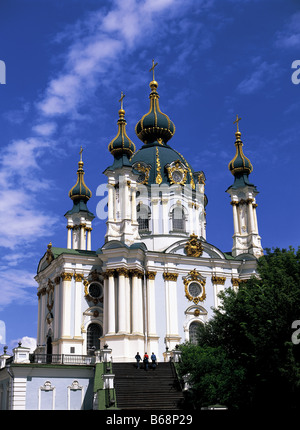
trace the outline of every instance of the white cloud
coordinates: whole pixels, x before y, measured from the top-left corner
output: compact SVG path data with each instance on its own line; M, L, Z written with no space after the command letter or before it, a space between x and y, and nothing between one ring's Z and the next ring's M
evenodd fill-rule
M254 71L250 74L242 81L240 83L237 88L237 91L242 94L251 94L261 89L268 83L272 81L277 78L280 72L276 63L270 64L264 61L258 65ZM256 63L256 61L253 62Z
M47 137L51 135L56 131L57 125L55 122L44 122L33 127L33 131L39 135Z
M300 40L300 11L291 16L289 20L284 27L282 31L277 32L276 36L275 45L281 48L299 48Z
M16 303L23 303L34 304L36 299L36 287L37 285L34 279L35 273L30 272L24 269L14 269L10 268L8 269L1 267L0 276L1 293L0 298L0 310L13 302Z
M20 339L13 340L10 342L10 346L11 350L12 350L18 346L19 342L21 342L21 346L24 347L30 348L30 353L33 353L36 348L36 339L28 336L24 336Z

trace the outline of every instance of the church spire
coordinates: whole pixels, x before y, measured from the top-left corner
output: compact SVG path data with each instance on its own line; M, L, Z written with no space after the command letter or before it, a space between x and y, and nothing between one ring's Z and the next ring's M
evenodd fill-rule
M241 138L241 133L239 129L239 122L241 119L237 114L236 120L233 122L237 124L237 130L235 134L236 138L235 142L236 152L234 158L230 162L228 166L229 169L235 178L234 187L238 187L250 184L249 183L248 178L249 174L253 171L253 167L249 159L244 155L243 150L243 144Z
M92 197L92 193L85 183L82 156L83 150L81 146L80 153L80 161L78 162L77 179L75 184L68 193L73 202L73 208L66 213L65 216L68 221L68 233L67 248L81 249L84 250L91 250L91 223L95 216L87 209L87 201ZM72 230L73 232L73 240L72 237Z
M235 177L234 184L227 189L231 197L231 203L233 211L233 219L234 229L232 255L235 257L242 254L252 254L258 258L263 254L261 243L261 239L258 232L258 225L256 211L256 196L258 192L255 186L249 182L248 176L253 171L253 167L249 159L243 154L243 144L241 140L241 133L239 129L239 121L242 119L237 116L234 122L237 126L235 146L236 150L235 156L230 162L228 168Z
M136 125L135 130L138 137L141 140L145 143L152 144L164 144L171 139L175 132L175 126L168 116L161 111L159 105L159 95L157 92L158 84L155 78L155 67L159 64L154 62L154 58L152 61L152 66L149 71L153 73L153 78L149 85L151 89L151 92L149 96L150 100L150 108L147 114L144 115L141 119Z
M120 164L125 164L125 165L129 164L128 159L132 156L136 149L134 143L131 141L126 132L126 126L127 124L125 118L125 111L123 107L123 101L125 96L122 91L121 96L119 101L121 104L119 112L119 118L117 122L118 126L118 131L116 137L109 143L108 148L110 152L114 157L116 162Z

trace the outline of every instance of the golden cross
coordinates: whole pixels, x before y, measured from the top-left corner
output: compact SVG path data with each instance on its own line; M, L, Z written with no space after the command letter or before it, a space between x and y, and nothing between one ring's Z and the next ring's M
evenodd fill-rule
M239 116L237 114L236 119L234 122L234 125L236 122L237 126L237 132L239 132L239 125L238 124L241 119L242 118L237 117Z
M149 72L153 71L153 82L155 80L154 73L154 69L158 64L159 63L154 63L154 58L152 61L152 66L149 71Z
M123 111L123 100L125 96L122 91L121 93L121 97L119 101L120 103L121 101L121 108Z
M83 150L82 145L79 153L80 155L80 162L82 162L82 154Z

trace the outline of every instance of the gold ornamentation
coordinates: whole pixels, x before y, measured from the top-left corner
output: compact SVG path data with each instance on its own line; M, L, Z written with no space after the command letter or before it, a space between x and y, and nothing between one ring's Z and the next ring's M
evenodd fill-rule
M84 275L79 273L75 273L74 276L76 282L81 282L83 279Z
M163 275L165 281L175 281L176 283L178 276L178 274L176 273L164 272Z
M198 272L195 269L190 272L184 280L185 292L186 297L189 301L193 301L196 305L200 302L198 301L204 301L206 297L205 288L206 281L204 277ZM195 283L198 284L198 285L201 290L201 294L200 294L196 297L192 296L189 291L189 287L191 283Z
M54 256L52 250L51 251L52 245L52 243L50 242L47 247L46 258L46 260L48 263L49 264L54 260Z
M146 278L150 280L154 280L156 276L156 273L158 272L147 271L146 274Z
M203 253L203 247L202 243L198 239L197 235L195 235L194 233L190 235L190 238L185 247L185 251L188 256L195 257L200 257Z
M198 183L201 184L205 185L205 181L206 179L204 174L205 173L201 171L198 176Z
M63 272L64 273L60 273L62 274L60 275L63 281L71 281L73 275L71 274L73 273L69 273Z
M193 177L193 174L190 166L187 162L185 158L177 151L176 151L182 158L184 161L188 169L190 177L190 182L193 190L194 188L195 190L195 185Z
M231 281L233 286L234 286L238 287L241 281L239 280L241 279L236 278L232 278Z
M239 132L239 124L238 124L241 119L241 118L238 117L238 115L236 115L236 119L233 124L237 123L235 124L237 124L237 132Z
M147 166L146 164L142 162L138 162L133 165L133 169L137 170L141 174L138 179L137 182L140 184L148 184L149 177L151 166Z
M195 309L194 314L195 317L198 317L200 314L200 310L199 309Z
M171 184L178 184L182 185L185 184L187 177L187 170L184 165L179 161L181 160L177 160L173 162L168 166L166 166L168 173L169 180ZM178 174L178 178L176 178L176 173Z
M161 168L159 156L159 151L157 146L156 149L156 171L157 169L156 182L157 184L161 184L162 183Z
M155 67L159 64L157 63L155 63L153 58L152 62L152 66L149 71L150 73L152 70L153 74L153 81L155 81L154 71Z
M142 271L138 269L132 269L128 272L130 272L131 276L135 277L139 277L137 278L142 279L144 275L143 271Z
M107 277L114 277L115 275L115 270L113 269L107 269L105 273Z
M211 276L213 277L211 279L214 284L224 285L226 280L226 277Z
M128 269L124 268L117 268L116 271L117 272L119 276L125 276L127 279L129 276Z

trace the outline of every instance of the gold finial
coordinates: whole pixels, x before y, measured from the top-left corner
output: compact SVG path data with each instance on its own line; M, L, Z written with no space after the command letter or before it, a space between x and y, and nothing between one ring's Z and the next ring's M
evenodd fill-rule
M121 93L121 97L119 101L121 104L121 110L123 110L123 100L125 96L125 93L124 95L122 91Z
M83 150L82 146L81 146L79 154L80 154L80 162L82 162L82 156Z
M237 126L237 131L239 134L239 124L238 124L241 119L241 117L240 119L238 115L236 115L236 119L233 124L235 124L236 122Z
M155 67L159 64L157 63L155 63L153 58L152 62L152 66L149 71L150 73L152 70L153 74L153 81L155 81L154 71Z

